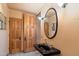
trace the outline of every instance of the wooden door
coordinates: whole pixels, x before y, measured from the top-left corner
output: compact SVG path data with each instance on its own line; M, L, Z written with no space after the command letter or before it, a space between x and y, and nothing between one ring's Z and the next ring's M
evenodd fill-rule
M21 49L22 45L21 42L22 44L23 34L23 20L21 19L14 18L10 18L9 23L9 51L10 53L14 53L22 51L22 47Z
M34 45L36 41L35 39L36 37L36 20L34 15L26 14L24 14L24 52L33 51L34 49Z

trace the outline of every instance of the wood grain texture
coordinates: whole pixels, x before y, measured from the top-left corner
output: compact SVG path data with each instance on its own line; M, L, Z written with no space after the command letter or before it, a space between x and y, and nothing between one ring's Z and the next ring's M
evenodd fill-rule
M23 19L14 18L10 18L9 23L9 51L10 53L14 53L24 51L24 52L33 51L34 49L34 45L36 42L36 19L35 15L29 14L28 13L23 15Z
M22 25L23 23L21 19L14 18L10 18L9 23L9 47L10 53L13 53L18 52L22 50L21 48L22 44L21 46L22 41L21 41L23 37L22 38L23 34L23 26Z
M36 20L34 15L28 14L24 14L24 39L25 37L24 42L24 52L26 52L34 50L34 46L32 45L34 45L36 40L35 39L36 33L35 32L36 26L35 28L36 24Z

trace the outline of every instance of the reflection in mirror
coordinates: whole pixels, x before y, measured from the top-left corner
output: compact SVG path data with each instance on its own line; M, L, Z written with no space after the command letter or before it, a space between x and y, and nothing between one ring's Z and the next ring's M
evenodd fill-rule
M44 27L45 35L50 39L54 38L56 36L58 24L57 14L55 9L54 8L50 8L49 10L48 8L47 14L46 12L44 23Z

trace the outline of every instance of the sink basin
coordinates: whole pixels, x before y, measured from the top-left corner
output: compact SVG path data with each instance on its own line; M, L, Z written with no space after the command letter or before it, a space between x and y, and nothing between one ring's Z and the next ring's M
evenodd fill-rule
M62 52L56 48L52 47L47 46L49 45L43 44L35 44L34 46L36 50L38 50L43 56L47 56L58 55Z

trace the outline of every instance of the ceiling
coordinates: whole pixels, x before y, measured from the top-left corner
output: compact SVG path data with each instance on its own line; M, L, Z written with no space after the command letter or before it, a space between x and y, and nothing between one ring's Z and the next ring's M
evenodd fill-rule
M41 8L46 4L42 3L9 3L7 4L9 8L20 10L30 12L36 14L38 14L41 10Z

